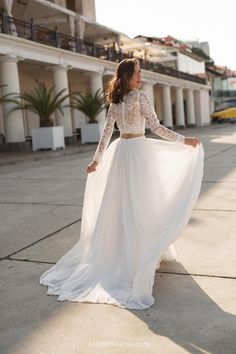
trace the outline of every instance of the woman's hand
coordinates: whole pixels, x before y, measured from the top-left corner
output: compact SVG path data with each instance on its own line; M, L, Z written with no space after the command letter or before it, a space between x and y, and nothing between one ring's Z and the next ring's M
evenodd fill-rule
M192 137L185 137L185 139L184 144L192 146L195 148L196 146L201 144L200 140L198 138Z
M96 166L97 168L98 162L97 161L93 161L88 165L87 169L87 173L95 172L96 170Z

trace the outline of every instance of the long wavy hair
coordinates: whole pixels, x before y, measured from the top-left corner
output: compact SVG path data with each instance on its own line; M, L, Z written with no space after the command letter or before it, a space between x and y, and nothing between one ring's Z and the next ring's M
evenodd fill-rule
M135 65L139 63L139 60L136 58L128 58L130 59L125 59L121 61L118 65L115 73L113 77L109 83L106 91L106 95L109 102L116 103L121 103L125 94L130 91L129 83L134 73Z

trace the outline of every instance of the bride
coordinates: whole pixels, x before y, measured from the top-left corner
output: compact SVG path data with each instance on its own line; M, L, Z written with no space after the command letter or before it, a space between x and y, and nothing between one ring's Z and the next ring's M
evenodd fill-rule
M170 251L173 243L182 233L189 220L200 191L203 173L204 150L199 138L185 137L161 125L145 93L141 91L141 72L138 59L125 59L118 64L116 71L108 89L110 104L103 132L92 161L87 168L87 178L84 197L80 235L78 242L52 267L41 275L40 284L48 287L48 294L58 296L58 301L68 301L112 304L123 308L134 309L145 309L153 305L155 300L152 294L155 272L164 256ZM145 126L146 121L152 132L167 140L145 138ZM120 136L109 145L115 121L120 131Z

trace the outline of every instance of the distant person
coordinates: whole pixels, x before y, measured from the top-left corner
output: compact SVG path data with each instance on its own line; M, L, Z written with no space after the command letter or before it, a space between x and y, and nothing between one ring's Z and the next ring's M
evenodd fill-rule
M104 129L92 161L87 168L88 175L85 190L82 217L81 233L78 242L52 267L41 276L40 283L48 287L48 294L57 295L59 301L68 300L78 302L105 303L129 309L144 309L154 305L154 298L152 294L155 272L164 256L171 248L173 243L182 233L190 218L194 206L199 196L203 173L204 150L200 140L194 137L185 137L161 125L145 93L140 91L141 77L139 61L134 59L125 59L118 64L117 69L108 89L110 104ZM145 138L145 121L153 132L167 140ZM121 135L108 146L116 122Z

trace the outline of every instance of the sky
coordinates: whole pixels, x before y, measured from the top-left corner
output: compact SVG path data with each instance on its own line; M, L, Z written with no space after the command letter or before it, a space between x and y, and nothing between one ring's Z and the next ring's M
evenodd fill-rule
M225 0L221 2L210 0L199 0L195 1L187 0L168 0L164 1L152 0L95 0L97 22L118 31L122 32L131 37L141 34L141 35L161 37L169 35L183 41L189 40L209 41L210 51L210 56L214 61L216 65L225 66L232 70L236 70L236 0Z

